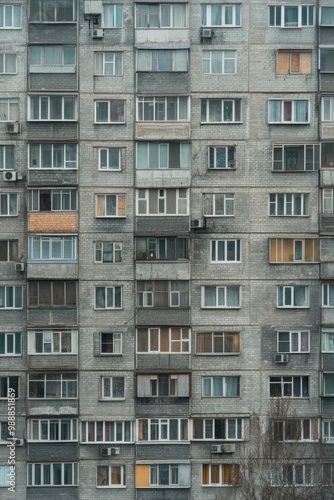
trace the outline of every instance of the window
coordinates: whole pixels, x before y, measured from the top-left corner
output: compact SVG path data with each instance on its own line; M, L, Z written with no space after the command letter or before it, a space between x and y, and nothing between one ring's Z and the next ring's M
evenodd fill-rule
M73 96L67 96L55 95L53 96L29 96L28 120L33 121L77 121L77 98Z
M201 99L201 123L241 123L241 99Z
M239 476L240 468L238 464L202 464L202 486L214 486L218 485L223 486L230 486L235 484L238 482Z
M276 193L269 195L269 216L308 216L308 193Z
M156 327L148 328L137 328L137 353L166 353L170 354L181 353L190 353L190 332L189 328L173 327Z
M81 442L86 443L91 443L100 442L107 443L130 442L134 442L133 431L133 425L131 421L83 421L81 425Z
M269 379L269 393L270 397L291 397L296 398L309 397L309 380L308 376L270 376Z
M313 471L313 464L298 465L294 464L283 464L275 467L271 472L271 482L272 486L280 486L280 487L293 485L297 486L314 486Z
M322 285L322 307L328 307L333 308L334 306L334 283L325 283L323 284Z
M307 145L308 144L298 145L287 145L273 146L273 171L309 171L318 170L319 166L319 145L315 144Z
M198 440L198 439L203 440L244 440L243 418L231 418L193 418L193 439Z
M8 441L12 439L12 431L9 431L8 426L9 426L9 422L7 421L0 421L0 444L8 444ZM1 477L1 465L0 467L0 479ZM1 478L0 480L0 487L1 485Z
M78 441L77 432L77 420L72 418L58 418L46 419L28 419L28 441L30 442L37 441L35 442L64 441Z
M16 74L17 72L17 58L16 54L6 53L0 53L0 74Z
M95 52L95 75L104 76L123 76L123 52Z
M137 121L189 121L189 97L137 97Z
M78 486L78 463L28 463L28 486Z
M334 352L334 330L330 329L322 329L322 352Z
M277 353L306 353L310 352L310 331L277 331Z
M0 240L0 262L18 261L18 240Z
M191 160L191 145L188 143L181 143L177 142L165 143L144 142L140 143L137 143L136 148L137 155L136 156L136 169L173 169L180 168L189 169Z
M202 70L204 74L236 74L236 50L203 50L202 55Z
M110 242L94 242L94 263L118 263L122 261L122 243Z
M14 157L14 146L12 145L0 145L0 170L10 170L15 168Z
M202 397L240 397L240 376L206 376L202 378Z
M321 167L324 168L333 168L334 166L334 142L322 142L321 145Z
M44 143L40 144L29 144L29 169L77 169L78 165L77 148L77 144L73 143L60 144L56 143L53 144Z
M279 123L282 124L308 124L310 119L309 104L309 100L290 100L268 99L268 123L271 124Z
M332 48L320 48L320 62L319 60L320 68L320 72L323 73L333 73L334 71L334 49Z
M322 209L322 213L326 214L331 214L334 212L333 201L334 203L333 189L327 189L329 188L325 189L322 189L322 198L323 198L322 202L323 206Z
M276 73L279 74L288 75L311 74L311 51L287 50L277 50L276 67Z
M77 373L70 373L67 372L63 373L29 373L28 389L29 399L62 399L77 398Z
M224 240L211 240L211 262L241 262L241 240Z
M137 398L143 398L167 397L177 398L189 398L190 394L190 378L189 374L161 374L155 375L137 375Z
M320 25L323 26L334 26L334 7L320 7Z
M99 151L99 170L108 170L121 171L121 148L110 147L112 148L99 148L98 153Z
M318 262L320 261L320 239L270 239L270 254L269 261L272 263L295 263Z
M32 22L61 23L68 22L75 22L76 19L75 14L75 4L77 3L72 0L48 0L46 3L45 0L30 0L30 12L29 21Z
M126 217L126 209L125 205L126 197L124 194L100 194L95 196L96 206L95 217Z
M334 442L334 420L323 420L322 427L322 433L323 441L328 442Z
M184 260L189 259L189 237L170 237L162 238L140 237L136 237L136 260Z
M240 4L201 4L201 22L202 26L207 27L237 27L241 26L240 16L241 12L241 8Z
M187 6L185 3L171 4L140 4L136 3L136 28L156 29L159 28L187 28Z
M8 285L4 286L0 286L0 309L23 309L23 290L22 286L11 286Z
M122 376L115 376L111 377L101 377L100 396L101 400L121 400L125 399L125 378Z
M32 260L53 260L62 261L66 260L73 261L77 259L77 252L76 248L77 244L77 236L29 236L28 241L29 242L28 249L28 258Z
M235 146L212 146L208 148L208 169L234 169L236 166L235 155L236 157L236 150Z
M21 352L22 346L21 339L22 333L0 332L0 356L17 356L21 355L22 351Z
M1 193L0 196L0 216L17 216L18 214L18 197L17 193Z
M125 124L125 101L113 99L114 100L95 101L95 123L110 124Z
M104 487L107 488L116 488L125 487L126 483L125 472L125 465L97 465L97 487L100 488Z
M189 210L188 205L188 189L182 188L176 189L141 189L137 190L137 215L187 215Z
M321 102L321 109L322 121L325 122L334 122L334 96L329 96L325 97L322 97Z
M307 418L308 419L303 419L291 418L293 419L278 420L272 421L273 431L273 441L276 442L307 441L316 441L319 439L318 426L319 426L317 417L313 419Z
M100 354L109 355L118 354L122 354L122 333L106 332L100 332Z
M323 376L323 395L326 396L334 396L334 374L332 373L324 373Z
M95 286L95 309L122 309L122 286Z
M75 281L31 281L28 285L28 307L64 308L73 308L77 306L77 286Z
M156 50L148 49L139 49L137 52L137 71L152 72L184 72L188 71L188 50L182 49L177 49L173 50L165 49Z
M29 210L32 211L44 212L53 211L77 211L77 193L76 189L34 189L29 191Z
M18 399L19 397L19 377L15 376L3 376L1 377L0 378L0 399L8 399L8 394L10 388L12 394L13 390L15 394L15 398Z
M277 308L309 308L309 290L308 286L277 286Z
M241 286L201 286L201 308L216 308L220 309L231 308L241 308Z
M271 26L285 28L297 28L314 26L314 6L310 5L297 5L293 6L283 5L277 5L273 6L269 6L269 25Z
M45 329L43 330L34 330L28 331L28 354L77 354L78 330L61 330Z
M184 463L180 464L174 463L171 464L167 463L162 463L156 464L137 465L135 470L136 484L136 488L182 488L190 488L190 463ZM153 498L157 498L156 494ZM174 496L175 499L178 495Z
M75 72L76 56L76 48L74 45L52 46L44 45L46 46L29 46L29 69L30 73L68 73Z
M21 28L21 4L11 5L2 4L0 7L0 29L17 29Z
M120 4L103 4L103 25L102 23L103 28L121 28L123 25L123 21L122 17L123 11L123 6Z
M149 418L147 419L138 419L138 428L137 433L138 437L138 441L188 441L188 419L166 418Z
M217 332L196 332L196 354L240 354L240 332L227 332L219 331Z
M19 99L5 98L0 98L0 122L17 121L19 120Z
M0 465L0 487L5 487L10 488L11 485L10 480L11 482L10 475L12 470L10 465Z
M154 280L156 281L137 281L137 307L168 308L185 308L189 307L189 281L170 281L166 280L162 281Z
M157 486L175 486L179 485L179 466L176 464L159 464L155 465L150 465L150 484Z
M235 202L234 197L234 193L217 193L213 194L204 194L204 216L234 216L234 208Z

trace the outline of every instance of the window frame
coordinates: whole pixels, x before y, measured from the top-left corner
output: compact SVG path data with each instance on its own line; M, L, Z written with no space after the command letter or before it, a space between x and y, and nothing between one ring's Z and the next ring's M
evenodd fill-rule
M323 397L333 397L334 395L334 372L322 372L322 393ZM326 392L327 380L328 378L329 380L328 384L330 381L333 388L331 391Z
M105 489L109 488L110 489L115 489L126 488L126 465L111 464L113 465L96 465L96 488L101 489L99 488ZM113 477L120 477L120 482L113 483ZM107 481L107 484L99 484L99 477L101 482ZM107 475L101 473L103 470L107 470ZM100 469L100 475L98 474Z
M94 241L94 264L101 264L122 263L122 258L123 246L122 242L108 241ZM111 245L111 249L103 249L107 245ZM105 254L111 255L111 259L105 257ZM98 258L98 253L102 254L100 258Z
M40 262L45 261L49 263L50 261L58 263L72 263L77 261L77 235L46 235L32 235L28 236L28 261ZM57 245L58 256L52 255L53 251L53 245ZM71 256L65 256L65 254L69 252L69 248ZM49 256L45 256L47 252ZM35 257L37 253L39 256Z
M10 144L1 144L0 147L0 170L2 171L15 170L15 146Z
M318 171L320 167L320 145L319 144L290 144L274 145L272 152L272 172L311 172ZM303 155L303 169L289 168L288 165L289 161L292 164L296 162L298 163L298 153L302 146L304 150ZM309 160L310 152L312 156L312 168L307 168L310 164ZM288 149L292 149L289 158L288 155ZM292 150L296 147L295 151Z
M52 355L60 356L77 355L78 351L78 330L74 329L68 329L64 328L60 329L45 329L36 329L27 331L28 343L28 355L41 356L54 356Z
M201 398L240 398L240 392L241 378L239 375L219 376L208 376L206 375L201 377ZM215 394L214 385L214 379L221 379L221 394ZM236 390L236 394L228 395L228 382L232 383L232 388ZM205 385L209 385L210 387L205 388Z
M308 208L309 210L309 193L297 193L292 192L288 193L269 193L268 202L268 213L269 217L309 217ZM283 212L285 213L280 214L278 213L279 209L279 197L283 197ZM297 209L297 205L298 197L300 197L300 202L301 214L294 213ZM287 212L291 210L291 213L287 213ZM288 206L291 205L291 207Z
M191 163L191 144L187 142L149 142L136 142L136 170L164 170L189 170ZM174 163L175 159L174 157L176 148L178 151L178 164ZM155 159L155 155L158 157Z
M102 24L102 28L106 29L110 29L123 28L123 4L103 3ZM110 24L106 25L106 20L108 16L106 11L107 9L111 9L112 11L112 15L110 19ZM110 13L109 16L110 18Z
M94 109L94 125L126 125L126 99L98 99L94 101L95 104ZM112 109L113 104L117 106L115 107L122 106L123 110L119 113L120 119L114 120L112 118ZM105 113L107 111L108 120L101 119L97 119L99 118L99 113ZM103 104L102 103L106 104L107 108L106 110L101 110L101 112L98 111L99 103ZM117 109L116 113L118 114L119 112Z
M136 330L136 350L137 354L151 355L162 354L170 355L185 354L191 354L191 333L190 328L180 327L142 327L138 326ZM147 350L140 350L139 343L147 344ZM142 335L146 335L146 340L143 341L138 338ZM164 343L168 340L168 349L164 349ZM179 338L175 338L176 330L178 330ZM178 346L180 350L175 350Z
M78 400L78 372L74 371L69 373L56 371L58 372L45 373L41 372L28 374L28 400L32 400L43 401L48 400L52 401L71 400L69 399ZM37 383L40 386L34 388ZM53 394L49 394L50 388ZM37 395L43 393L43 395ZM75 393L75 396L71 393Z
M283 398L306 399L310 399L310 385L309 381L310 377L302 375L289 376L285 375L286 376L273 375L275 376L269 376L268 382L269 390L269 398ZM275 392L277 392L277 386L274 392L273 386L279 384L280 388L279 394Z
M235 193L203 193L203 215L206 217L234 217L235 213ZM215 213L220 210L223 213ZM210 213L212 205L212 213Z
M322 441L328 443L333 443L334 441L334 419L323 418L322 423Z
M161 309L188 309L190 304L189 281L187 280L137 280L136 293L136 307L142 308Z
M74 73L77 63L76 45L63 44L61 45L29 45L29 73ZM60 49L61 53L61 63L47 62L47 55L45 54L46 50L51 49ZM68 54L66 56L66 49L70 49L68 48L74 49L74 62L67 63L66 58ZM39 63L33 63L31 62L33 58L31 52L39 48Z
M161 487L165 488L176 487L181 487L180 480L180 475L179 464L173 463L161 463L159 464L150 464L149 469L150 487L157 488ZM162 480L162 475L161 468L167 469L168 473L167 484L163 478ZM173 471L175 475L175 470L177 478L173 479Z
M321 121L324 122L329 123L334 122L334 98L333 94L332 96L328 95L330 96L323 96L321 99ZM325 116L328 109L328 118L325 118Z
M81 430L80 435L80 443L89 444L99 444L134 443L134 420L99 420L89 421L85 420L80 422L80 426ZM111 436L112 433L114 439L106 439L107 435Z
M223 442L228 441L233 441L240 442L245 440L245 420L244 418L229 416L230 417L218 418L193 417L192 422L192 434L191 441L214 441L218 440Z
M0 310L23 310L23 285L2 285L0 288L0 297L2 294L4 300L2 305L0 302ZM6 305L11 304L13 305Z
M13 466L5 464L1 464L0 467L0 488L5 488L3 487L9 488L11 487L10 476L12 470L11 467ZM4 481L1 480L5 479L4 480Z
M289 75L293 76L300 75L310 75L311 71L312 51L309 49L302 49L298 50L294 49L278 49L276 53L276 75ZM297 64L295 63L297 58Z
M271 422L273 433L273 441L278 443L295 442L295 443L302 442L315 442L319 441L319 419L309 418L300 418L292 417L294 418L275 419ZM317 423L316 430L314 425L315 421ZM297 436L292 434L297 433Z
M101 285L99 286L95 286L94 289L94 310L121 310L123 307L123 286L110 285L106 285L106 286ZM104 289L104 304L108 303L108 290L111 289L113 290L112 295L112 305L110 306L98 307L97 304L97 289L100 289L98 288ZM115 303L119 300L118 299L115 294L119 294L119 298L120 304L118 305Z
M220 145L215 146L208 146L208 170L214 170L218 171L223 170L232 170L236 169L236 146ZM231 162L230 155L232 153L233 159ZM224 162L224 166L220 166L221 160L223 164ZM219 160L219 156L223 157ZM223 155L223 150L225 150Z
M75 418L59 418L56 416L53 418L29 418L27 422L27 430L28 434L27 441L30 442L78 442L78 420ZM68 433L69 437L68 439L62 439L64 432ZM68 428L64 431L64 423L67 423ZM53 432L56 436L56 438L52 438Z
M303 264L320 263L320 239L314 238L269 238L269 264Z
M225 263L230 264L237 263L241 263L242 259L242 239L211 239L210 242L210 263ZM227 248L233 243L234 248L232 251ZM221 252L223 252L223 257L225 258L219 259L218 257ZM234 258L229 258L230 254L234 254ZM221 251L219 248L220 246L224 248Z
M28 145L29 151L29 160L28 169L33 170L52 171L56 170L65 171L78 169L78 144L74 142L70 143L31 143ZM43 154L49 154L49 166L43 166L44 159L43 158ZM70 148L73 148L72 154L75 148L75 159L71 160L71 153ZM59 166L59 152L61 155L62 166ZM45 148L51 146L49 152L45 152ZM32 152L36 149L38 150L34 153ZM36 166L32 164L36 162Z
M310 298L309 294L310 290L308 285L277 285L277 308L290 309L306 309L310 308ZM304 288L305 290L306 305L294 305L296 288ZM282 302L280 305L280 295L282 292ZM290 300L291 304L288 303L289 295L290 293Z
M321 45L319 48L319 54L318 58L319 68L318 68L320 73L322 73L327 74L325 73L332 74L334 71L334 64L332 61L334 54L334 47L332 46L325 46Z
M33 122L78 122L78 100L76 96L70 95L28 95L28 121ZM61 118L56 118L51 114L54 112L53 107L55 100L61 98L61 112L60 110ZM66 116L66 100L71 100L72 112L72 117ZM36 105L36 110L37 117L33 117L33 109ZM42 117L43 107L46 112L47 110L46 116ZM44 107L43 104L43 99L45 102ZM37 104L33 104L34 100Z
M158 72L162 73L171 72L183 73L189 71L189 49L139 49L138 47L136 55L136 72ZM177 63L180 64L177 60L177 52L182 52L186 59L183 61L184 67L181 69L177 68ZM148 52L149 63L148 66L144 66L143 61L139 61L141 52ZM163 62L165 66L165 69L159 69L159 63L161 66ZM161 61L163 52L165 55L165 61ZM171 63L171 69L167 66ZM160 64L159 61L159 54L160 56ZM141 55L144 57L144 54Z
M310 353L310 330L277 330L277 353L290 354L305 354ZM305 349L303 349L303 337L305 337L305 333L307 336L307 345ZM281 334L288 334L288 340L280 340ZM293 338L296 337L297 339L297 347L295 350L293 347L294 342ZM288 344L288 348L284 350L281 346L283 343Z
M196 334L195 355L205 356L220 355L236 356L240 354L240 332L228 331L217 331L207 332L197 331ZM230 336L233 338L232 343L232 349L236 348L236 350L230 350L226 345ZM200 336L207 336L208 339L205 338L201 341ZM200 343L203 342L203 350L200 350ZM222 345L222 350L216 349L216 344L218 347ZM211 348L209 351L209 341L211 344ZM218 338L217 342L215 342L215 338Z
M6 239L2 240L1 238L0 243L0 263L9 262L14 262L18 260L19 250L19 240L11 239Z
M310 124L310 99L282 99L268 98L268 125L306 125ZM298 102L303 102L307 103L307 119L303 121L298 121L295 114L297 113L296 104ZM271 103L275 103L273 102L280 103L279 115L278 120L272 120L270 114L271 116ZM290 120L285 119L286 116L291 116Z
M50 212L78 212L78 193L76 188L58 189L52 188L50 189L32 189L28 190L29 202L29 212L43 212L41 213ZM45 203L41 211L41 204ZM67 204L69 208L65 208Z
M321 332L322 336L322 340L321 343L322 347L321 352L325 353L329 353L334 352L334 329L330 328L322 328Z
M235 486L238 480L239 476L240 469L240 465L236 463L221 463L217 464L211 463L202 464L201 479L201 483L202 487L231 487ZM206 475L208 482L204 482ZM216 482L215 478L217 478L219 482ZM215 479L212 479L213 475Z
M217 27L232 28L241 27L241 5L237 3L235 4L207 4L203 3L205 4L201 4L201 27ZM221 12L220 16L221 18L221 23L217 24L212 21L213 16L212 11L212 7L221 8ZM232 15L231 18L231 22L229 23L226 22L227 14L227 9L230 9Z
M183 2L178 4L170 3L157 3L153 4L147 3L135 3L135 29L178 29L183 30L189 28L189 20L188 22L189 11L188 4ZM174 15L175 15L174 11L175 7L179 7L180 6L184 6L184 11L178 13L178 19L182 19L184 21L182 26L174 26L175 22ZM170 24L162 27L162 7L168 8L169 12L168 14ZM156 18L157 26L150 26L151 23L150 20L151 17ZM147 8L147 12L139 13L139 7L142 6ZM139 20L140 18L147 19L145 25L141 26ZM150 7L154 6L153 7L157 6L157 12L150 12Z
M14 392L14 398L19 400L20 396L20 377L18 376L0 376L0 400L8 400L8 393L10 388L11 390L11 398L13 398L13 390ZM3 394L5 390L6 394Z
M224 49L206 50L202 49L202 73L210 75L233 75L237 74L237 49ZM215 63L213 55L215 53L217 57L219 53L220 56L221 71L215 71ZM234 66L232 71L228 70L230 63L232 66L232 61ZM230 57L226 56L230 52ZM231 56L233 52L233 57Z
M122 148L118 147L104 147L102 148L98 148L98 171L122 171ZM113 164L114 158L113 152L117 153L117 164ZM102 157L105 156L105 158Z
M0 334L0 357L18 357L22 356L22 332L11 332L1 331Z
M139 443L158 442L189 442L190 440L189 432L190 432L189 426L190 422L188 418L172 418L174 417L158 418L154 417L148 418L141 417L136 419L137 439ZM171 437L172 432L176 431L171 429L173 422L177 424L177 437ZM147 434L144 433L146 429Z
M112 77L119 77L123 76L124 72L123 65L123 51L97 51L94 53L95 57L95 76ZM106 71L110 64L110 66L113 70L109 73ZM106 57L109 57L110 54L112 61L106 61ZM99 65L101 65L102 72L98 68ZM101 58L101 62L98 61L99 58Z
M54 19L45 19L47 16L45 12L43 13L43 0L34 0L30 2L29 17L29 23L38 23L55 24L59 23L60 24L67 24L72 23L72 24L77 22L76 17L76 2L72 0L72 19L68 20L64 19L57 19L57 13L59 17L59 10L61 5L57 4L57 0L54 0L54 5L52 5L54 12ZM34 2L36 4L35 9L39 11L32 14L31 9ZM38 19L32 19L33 16L34 18L37 14ZM50 6L47 14L50 15Z
M14 217L18 216L18 193L0 193L0 217Z
M295 5L269 5L268 14L269 14L268 23L269 27L276 27L288 29L295 28L315 27L315 12L314 5L310 4L306 5L298 4ZM297 8L297 21L288 22L285 18L286 15L285 10L287 8ZM304 8L306 12L306 23L303 22Z
M190 100L189 96L152 96L148 97L142 96L138 96L136 100L136 109L137 107L136 121L140 123L155 122L189 122L190 118ZM181 114L182 101L185 105L186 109L186 116L182 119ZM170 108L173 104L173 114L176 115L169 119ZM152 112L152 118L147 118L147 112L148 110Z
M79 486L79 462L57 462L39 463L33 462L35 463L27 463L27 487L75 487ZM65 477L67 473L65 470L65 466L71 466L71 476L72 480L71 484L67 484ZM37 473L40 478L40 484L36 484L36 477ZM57 477L56 465L58 470L58 475L60 471L60 485ZM44 482L44 478L48 477L48 475L51 480ZM48 466L49 470L49 474L46 473L45 470ZM36 473L37 466L39 471Z
M95 218L126 218L126 194L122 193L113 193L105 194L99 193L95 195ZM108 209L108 198L115 199L115 214L110 214L106 213ZM103 208L103 214L97 213L100 211L102 212ZM124 207L122 206L124 203Z
M1 4L0 6L0 10L3 10L2 15L3 23L4 24L0 25L0 29L21 29L22 27L22 8L21 4L17 3L13 4ZM7 11L10 10L11 12L11 20L10 24L5 24L8 19L8 16L6 11ZM18 25L17 23L18 20Z
M242 302L241 285L201 285L201 309L240 309L242 306ZM229 300L227 296L229 289L233 290L238 289L238 306L230 305L231 304L226 305L228 300ZM206 292L208 288L215 288L215 305L206 305ZM220 305L219 302L220 298L219 297L220 290L223 290L224 305Z
M144 236L138 236L135 240L135 255L136 261L189 261L190 249L190 242L187 236L146 237Z
M102 356L120 356L123 354L122 347L123 336L122 332L101 331L99 334L99 354ZM109 339L104 340L104 336L112 336L112 340L107 340ZM106 350L110 348L107 346L111 346L112 351ZM105 347L105 351L104 349L103 345Z
M184 217L189 215L189 188L153 188L143 189L141 188L136 190L136 215L142 217L162 217L171 216L176 217L180 216ZM168 197L174 193L175 191L175 207L173 207L174 212L169 212L170 208L168 202ZM154 208L155 214L149 211ZM153 201L153 193L154 195L155 207ZM145 206L145 210L142 209L143 206Z
M126 398L126 380L125 376L116 375L108 376L104 375L100 377L100 392L99 401L124 401ZM114 395L118 391L122 392L122 395ZM110 395L105 393L109 391ZM122 387L118 386L120 383Z
M7 108L5 112L6 113L0 112L0 122L15 122L19 121L20 117L20 110L19 106L20 100L19 98L11 98L7 97L9 98L0 98L0 109L3 108Z
M323 283L321 284L322 294L322 303L321 307L324 308L334 308L334 282L329 282L327 283Z
M2 59L2 63L0 67L2 66L2 72L0 69L0 74L3 75L12 75L17 74L17 53L11 52L1 52L0 55L0 59ZM9 55L9 57L14 57L15 59L15 67L14 71L6 71L6 67L8 67L8 63L6 61Z
M210 124L242 124L242 98L202 98L201 101L201 116L200 121L201 125ZM221 102L220 103L220 119L214 120L210 119L210 108L217 108L217 103ZM225 110L227 113L231 113L230 118L228 115L226 120L225 118Z
M333 27L334 25L334 17L332 23L326 22L323 21L323 14L325 10L332 10L334 16L334 7L329 5L327 6L320 6L319 21L319 26L326 26Z
M37 280L28 282L27 299L27 307L31 309L35 308L40 309L76 309L78 306L78 286L76 280L49 280L45 281ZM45 291L41 290L41 283L50 287L49 295L50 297L50 302L42 302L41 297ZM61 286L62 286L62 303L56 303L61 301L58 298Z

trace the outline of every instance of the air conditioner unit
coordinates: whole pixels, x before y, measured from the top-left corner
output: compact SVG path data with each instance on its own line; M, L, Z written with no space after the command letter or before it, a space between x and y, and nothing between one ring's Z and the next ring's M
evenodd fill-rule
M89 15L95 16L103 14L102 13L102 0L85 0L84 5L84 13L86 16Z
M12 181L16 181L17 177L17 175L16 171L6 171L4 172L3 173L3 180L11 182Z
M275 354L274 357L274 362L277 363L287 363L288 361L288 355L284 354Z
M212 445L211 448L211 453L214 454L219 454L223 453L223 445Z
M191 229L200 229L205 227L205 220L203 219L193 219L195 220L191 220Z
M235 453L235 444L224 444L223 447L223 452L227 454Z
M15 271L19 272L23 272L25 269L25 264L21 262L17 262L16 264L15 262Z
M16 439L15 444L15 446L23 446L24 444L24 439Z
M102 457L106 457L114 455L116 455L120 454L120 450L119 448L115 448L110 447L106 448L101 448L100 452L100 456Z
M16 122L10 122L6 124L6 133L15 134L21 133L20 132L21 130L20 123Z
M104 36L104 30L101 28L97 28L99 29L94 29L91 31L91 35L93 39L102 39Z
M214 33L214 31L212 29L208 28L202 28L201 33L201 38L211 39L213 37Z

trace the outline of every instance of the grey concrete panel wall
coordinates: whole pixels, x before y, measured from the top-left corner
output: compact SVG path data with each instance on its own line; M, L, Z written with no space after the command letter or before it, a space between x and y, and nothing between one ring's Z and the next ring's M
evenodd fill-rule
M190 87L189 82L190 78L188 72L174 72L172 73L168 72L164 73L137 72L136 77L136 91L146 96L148 88L151 94L155 92L160 95L165 92L167 96L171 91L177 93L178 95L190 92Z
M50 442L48 443L28 443L27 460L31 462L56 462L60 461L75 462L77 461L79 456L78 449L78 445L74 443L60 443Z
M63 500L79 500L79 489L76 487L70 487L59 487L55 488L45 487L29 487L27 490L27 500L44 500L48 497L48 500L59 500L60 498Z
M136 232L144 234L156 233L161 234L166 233L175 234L176 231L177 234L189 232L189 218L184 216L174 216L176 217L168 216L163 217L138 216L136 219Z
M150 354L136 354L136 368L139 370L149 370L172 369L176 370L181 369L189 369L191 366L191 359L190 355L182 354L169 354L154 353Z
M137 313L136 320L137 325L146 325L159 326L162 324L173 326L181 325L182 326L186 326L190 324L190 309L182 309L172 308L168 310L166 309L147 309L139 309Z
M171 489L165 488L161 489L153 488L151 490L147 489L136 489L136 496L137 500L175 500L176 498L179 500L190 500L190 493L188 489L181 489L172 487L174 488L169 488Z
M68 264L54 263L46 264L35 262L29 261L27 265L27 279L67 279L74 280L78 278L78 264Z
M49 370L51 365L53 370L75 370L78 368L78 364L77 355L55 355L50 358L42 355L28 355L28 368L38 370Z
M78 89L78 80L76 74L57 73L47 74L41 73L43 74L29 74L29 91L36 91L40 90L44 92L48 91L65 90L73 91Z
M46 399L41 399L37 400L29 399L27 402L27 414L30 416L48 416L46 415L55 416L63 416L78 415L78 401L71 399L56 400Z
M71 43L76 44L77 40L77 27L76 23L59 23L61 24L53 23L34 23L32 19L29 19L28 30L29 43L39 43L43 44L47 40L52 40L53 43L62 44L66 43L69 44Z
M37 139L50 141L51 136L54 141L64 140L66 137L66 140L71 140L75 141L78 137L78 123L74 122L28 122L27 125L27 133L29 140L35 140Z
M176 456L180 460L186 460L190 458L190 448L189 443L179 444L158 443L154 444L138 444L136 451L136 456L137 460L149 460L156 461L160 460L164 461L171 460L175 460Z
M156 417L160 416L169 417L185 417L189 415L190 409L190 402L189 398L175 398L160 397L156 398L136 398L136 415L139 417L152 416Z
M74 186L78 184L78 174L76 170L72 170L68 171L64 169L60 171L58 170L49 170L40 169L36 170L28 170L28 182L29 186L44 186L57 186L57 188L63 186Z
M334 358L333 354L325 353L323 353L322 356L322 369L326 371L330 371L334 369Z
M27 312L27 324L30 326L36 326L55 325L65 325L69 326L77 324L77 309L43 309L45 310L37 309L29 309Z

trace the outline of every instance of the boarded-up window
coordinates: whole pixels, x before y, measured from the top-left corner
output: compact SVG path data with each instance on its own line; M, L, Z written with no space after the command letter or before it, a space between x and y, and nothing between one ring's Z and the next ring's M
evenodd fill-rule
M270 239L270 255L269 259L270 263L306 262L319 262L320 258L320 239Z
M277 74L311 74L311 52L301 51L277 51Z

